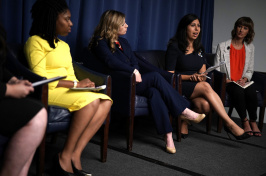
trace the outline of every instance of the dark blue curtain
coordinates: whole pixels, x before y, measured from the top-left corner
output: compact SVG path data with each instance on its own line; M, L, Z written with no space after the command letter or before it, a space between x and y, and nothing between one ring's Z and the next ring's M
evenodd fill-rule
M155 49L166 50L168 41L175 33L179 20L185 15L189 13L194 13L200 16L203 36L202 41L205 48L206 52L212 52L212 46L213 17L214 7L214 0L66 0L68 4L72 15L71 19L74 25L72 28L72 32L66 37L61 37L61 39L67 42L70 46L73 57L75 56L80 52L83 47L87 46L94 30L99 21L101 15L105 10L112 9L125 13L126 17L126 21L129 26L127 34L123 37L127 38L132 47L133 50L153 50ZM25 43L29 36L29 32L32 20L31 19L30 9L36 0L0 0L0 22L5 28L7 32L7 39L9 43Z

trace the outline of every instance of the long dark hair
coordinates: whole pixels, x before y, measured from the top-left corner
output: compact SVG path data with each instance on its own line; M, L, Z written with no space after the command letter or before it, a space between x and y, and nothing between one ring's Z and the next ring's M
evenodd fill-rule
M245 41L248 45L249 44L253 41L255 35L254 28L254 24L251 18L249 17L240 17L235 23L234 28L231 32L232 39L234 39L236 37L237 27L241 25L244 26L248 27L249 28L249 32L248 33L244 39L244 43Z
M173 43L177 42L178 44L179 49L183 52L186 53L188 45L189 45L187 38L187 26L191 24L194 20L199 20L199 21L201 25L201 22L197 15L193 14L187 14L181 19L178 25L178 27L175 36L170 39L168 43L168 45L172 43ZM193 43L194 52L198 52L200 51L204 52L204 48L201 43L201 37L202 35L200 31L198 38L197 36L197 38Z
M65 0L37 0L32 7L31 12L33 21L32 24L30 31L30 36L37 35L48 41L49 44L51 48L55 48L55 47L54 40L57 44L58 40L56 33L56 21L58 17L59 14L65 12L69 9L67 4Z

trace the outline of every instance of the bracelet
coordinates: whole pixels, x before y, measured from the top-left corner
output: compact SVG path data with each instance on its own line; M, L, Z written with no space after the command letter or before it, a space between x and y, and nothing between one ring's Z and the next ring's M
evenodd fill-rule
M135 74L139 71L136 69L132 72Z
M73 81L74 85L73 88L76 88L77 86L77 81L75 80Z

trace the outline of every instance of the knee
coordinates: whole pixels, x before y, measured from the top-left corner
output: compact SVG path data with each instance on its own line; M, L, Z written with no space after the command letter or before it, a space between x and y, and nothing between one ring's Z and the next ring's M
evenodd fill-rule
M210 105L208 101L204 99L201 99L193 102L195 107L196 112L201 113L207 114L209 113L211 109Z
M201 113L208 114L209 113L211 109L210 105L208 101L203 101L201 104L200 108L201 107L200 111L201 109Z
M32 120L28 122L27 126L28 126L35 131L34 132L35 134L37 131L42 132L46 130L47 122L48 121L47 112L45 108L43 108L31 119Z
M203 93L209 93L213 91L213 90L209 83L205 82L199 82L199 84L198 82L199 86Z
M149 73L153 79L158 79L162 77L158 72L151 72Z
M86 106L86 107L91 108L98 108L100 104L100 99L97 99L93 101Z
M105 109L109 112L112 105L112 101L108 100L102 100L102 104L103 104Z

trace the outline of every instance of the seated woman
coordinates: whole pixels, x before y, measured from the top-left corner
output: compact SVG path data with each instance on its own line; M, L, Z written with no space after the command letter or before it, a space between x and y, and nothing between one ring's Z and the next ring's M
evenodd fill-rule
M188 102L181 96L178 93L158 72L152 72L141 75L136 57L131 49L130 45L125 38L119 37L126 34L128 26L125 21L125 16L123 13L113 10L108 10L102 14L100 22L96 28L88 48L111 70L122 71L136 74L136 94L147 97L149 99L153 117L155 122L158 133L165 135L166 147L166 151L169 153L175 153L176 151L172 136L172 127L169 118L168 112L170 112L174 118L182 114L181 118L185 120L189 120L199 123L206 115L196 113L188 109Z
M71 112L74 112L71 122L67 138L63 149L57 157L57 161L55 175L72 175L73 171L77 175L85 175L90 173L83 171L80 159L83 150L87 144L104 122L110 110L113 101L105 94L90 92L70 90L69 88L76 88L93 87L96 85L92 82L88 78L78 81L74 73L70 51L68 44L58 38L58 35L65 36L70 32L73 25L70 19L71 18L71 14L65 0L37 0L31 10L33 20L30 32L30 36L25 45L25 54L32 71L41 76L49 78L61 75L67 75L65 79L51 83L49 83L48 105L55 105L66 108Z
M183 81L182 86L183 94L188 98L194 102L198 99L201 101L207 101L211 106L225 122L225 130L239 140L245 139L249 137L233 120L228 116L225 110L222 102L220 98L212 88L206 81L206 74L200 74L206 71L206 64L204 56L204 49L201 43L201 31L200 20L196 15L192 14L188 14L182 18L178 25L176 33L174 37L170 39L167 50L166 57L166 69L170 72L174 73L175 71L183 75L181 77Z
M215 64L222 62L226 63L216 70L225 73L227 77L226 82L226 91L230 96L234 106L240 117L242 121L242 125L246 133L252 136L260 137L261 133L256 123L257 117L257 107L258 103L256 90L254 84L244 89L231 82L234 81L242 85L251 80L253 74L254 68L254 51L255 49L252 43L255 34L254 29L254 24L251 18L247 17L240 17L235 23L234 28L231 33L232 35L232 39L226 41L218 44L216 53ZM250 119L248 123L247 112L248 111Z
M4 156L3 162L0 171L0 176L9 176L13 175L28 176L28 171L30 166L35 152L42 140L46 129L47 121L47 113L41 102L25 97L29 94L34 91L34 89L29 81L25 80L19 80L4 68L3 65L6 58L6 48L5 31L1 25L0 27L0 110L1 114L0 121L0 134L9 137L10 139L5 151Z

